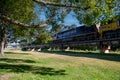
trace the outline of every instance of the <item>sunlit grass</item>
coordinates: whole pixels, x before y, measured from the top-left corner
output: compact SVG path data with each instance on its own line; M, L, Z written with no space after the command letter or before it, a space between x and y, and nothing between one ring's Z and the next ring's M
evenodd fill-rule
M67 51L69 52L61 51L52 51L34 52L30 52L24 51L26 52L15 50L6 50L4 56L0 56L0 80L40 80L119 80L120 78L120 55L118 54L99 54L95 52L75 52Z

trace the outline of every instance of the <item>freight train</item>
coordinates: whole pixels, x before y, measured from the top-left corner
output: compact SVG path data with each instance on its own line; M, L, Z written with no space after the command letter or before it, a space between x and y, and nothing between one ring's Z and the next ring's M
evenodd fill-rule
M58 33L53 36L53 44L63 43L74 42L79 42L88 41L99 40L112 39L116 38L120 38L120 20L115 21L111 20L113 21L109 21L107 25L103 25L99 26L93 25L89 27L83 26L78 27L74 28L61 32Z
M38 45L36 46L37 45L29 46L25 46L21 49L27 50L28 49L32 49L32 51L35 49L41 50L41 48L44 49L58 48L59 49L66 49L70 47L71 48L78 47L80 45L96 45L100 51L101 52L108 53L110 49L110 45L113 44L111 45L115 44L115 46L111 46L115 48L116 46L120 46L120 20L116 20L118 21L109 21L107 25L93 25L89 27L83 26L78 27L74 28L61 32L60 32L56 34L52 37L53 39L51 44Z

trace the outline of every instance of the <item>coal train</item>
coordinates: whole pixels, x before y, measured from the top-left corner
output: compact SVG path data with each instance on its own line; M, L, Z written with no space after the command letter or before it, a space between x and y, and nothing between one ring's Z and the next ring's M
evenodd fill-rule
M105 52L106 50L107 52L109 48L110 50L110 45L108 44L114 44L116 45L112 47L120 46L120 20L114 21L115 20L111 21L108 21L110 22L106 25L93 25L89 27L83 26L78 27L74 28L61 32L58 33L52 36L53 40L52 39L52 43L48 44L41 45L23 46L23 48L21 49L26 50L32 49L32 51L35 49L41 50L42 49L48 49L48 50L52 48L55 49L53 48L60 49L66 49L70 47L70 48L74 48L79 46L80 45L90 45L88 46L92 45L96 45L100 51Z
M55 44L61 43L76 42L90 41L97 40L104 40L109 39L120 38L120 20L115 21L111 20L113 21L109 21L107 25L100 25L102 26L97 25L93 25L89 27L83 26L78 27L74 28L61 32L60 32L56 34L52 37L53 39L52 43Z

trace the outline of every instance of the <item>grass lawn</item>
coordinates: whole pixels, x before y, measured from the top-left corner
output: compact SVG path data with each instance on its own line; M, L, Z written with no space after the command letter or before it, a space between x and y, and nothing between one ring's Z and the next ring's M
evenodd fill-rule
M52 51L33 52L22 51L12 50L9 50L5 51L5 56L0 56L0 80L120 80L120 54L99 54L95 52L70 52Z

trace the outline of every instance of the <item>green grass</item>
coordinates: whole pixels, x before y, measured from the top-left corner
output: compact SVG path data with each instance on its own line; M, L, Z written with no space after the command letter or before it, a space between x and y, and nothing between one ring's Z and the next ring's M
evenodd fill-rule
M77 52L53 51L32 52L30 52L24 51L26 52L20 51L9 50L5 51L5 56L0 56L0 80L120 80L120 54L99 54L95 52Z

